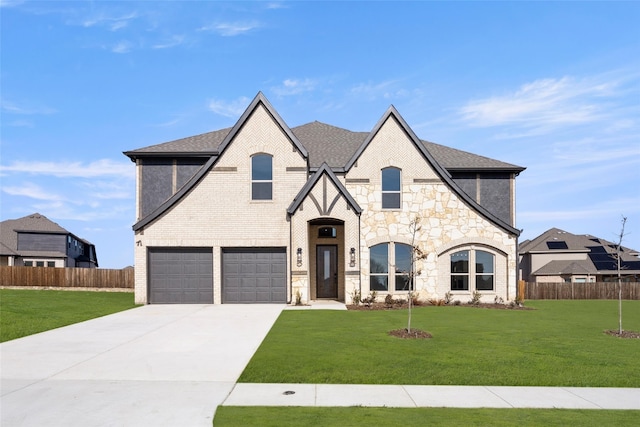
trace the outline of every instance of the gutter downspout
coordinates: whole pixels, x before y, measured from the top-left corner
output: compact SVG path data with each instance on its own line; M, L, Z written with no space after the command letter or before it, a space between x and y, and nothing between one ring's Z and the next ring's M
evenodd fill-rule
M293 273L292 268L293 264L292 259L292 226L291 215L287 214L287 217L290 224L289 237L289 265L288 270L289 268L289 298L286 305L291 305L292 299L292 281Z

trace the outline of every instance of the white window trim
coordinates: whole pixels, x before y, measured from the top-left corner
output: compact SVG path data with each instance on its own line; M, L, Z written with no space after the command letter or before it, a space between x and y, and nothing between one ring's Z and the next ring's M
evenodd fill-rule
M485 248L477 247L460 247L448 253L449 282L448 287L452 295L469 295L477 290L479 292L483 294L495 294L497 285L496 282L496 276L497 254L494 252ZM451 271L451 255L461 251L469 251L469 269L468 273L462 274L458 273L454 275ZM493 265L493 272L489 274L476 272L476 251L480 251L488 253L492 255ZM467 274L469 281L468 279L469 289L467 290L455 290L451 289L451 276L462 276ZM493 289L489 290L478 290L476 285L477 283L476 279L478 275L490 275L493 279Z
M402 169L394 166L388 166L380 170L381 186L380 185L381 191L381 209L387 211L397 211L402 209L402 201L403 203L402 196ZM399 190L385 191L384 189L383 170L393 169L398 171L400 176L399 181L400 186ZM384 207L384 194L398 194L399 198L399 203L398 207Z

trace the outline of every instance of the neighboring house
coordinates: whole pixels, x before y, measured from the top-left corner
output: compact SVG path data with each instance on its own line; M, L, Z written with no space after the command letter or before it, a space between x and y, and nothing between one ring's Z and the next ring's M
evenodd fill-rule
M39 213L35 213L18 219L0 221L0 266L60 267L79 267L94 268L98 267L95 246L89 242L76 236Z
M355 132L317 122L290 128L260 92L233 127L123 153L137 164L137 221L133 227L135 238L136 303L294 303L326 298L350 303L355 291L364 297L375 290L382 299L386 294L407 298L412 237L410 223L418 215L422 221L415 242L428 256L416 265L415 289L424 298L443 298L448 291L458 300L468 301L475 290L482 293L482 301L512 300L516 297L518 231L515 227L515 177L525 168L420 140L392 105L370 132Z
M520 274L522 279L528 282L549 283L571 282L575 283L617 281L617 254L620 254L622 281L640 282L640 261L638 252L622 246L619 252L617 244L589 235L575 235L556 228L552 228L534 239L525 241L520 244Z

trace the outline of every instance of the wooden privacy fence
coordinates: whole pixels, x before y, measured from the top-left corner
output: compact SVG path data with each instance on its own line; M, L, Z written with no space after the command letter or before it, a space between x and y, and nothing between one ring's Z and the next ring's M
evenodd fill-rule
M524 287L525 291L525 299L529 299L533 300L540 299L618 299L618 286L617 282L568 283L539 283L527 282ZM622 299L629 300L640 300L640 283L636 282L622 282Z
M107 289L123 288L134 289L134 268L120 269L71 268L33 267L11 267L1 266L0 271L0 286L39 287L66 288L84 288Z

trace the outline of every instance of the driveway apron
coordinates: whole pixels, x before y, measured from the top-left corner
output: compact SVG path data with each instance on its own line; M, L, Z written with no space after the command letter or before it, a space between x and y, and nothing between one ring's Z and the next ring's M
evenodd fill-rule
M228 396L239 376L281 312L285 305L149 305L0 344L1 390L0 425L5 426L211 426L215 409Z

